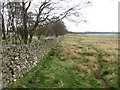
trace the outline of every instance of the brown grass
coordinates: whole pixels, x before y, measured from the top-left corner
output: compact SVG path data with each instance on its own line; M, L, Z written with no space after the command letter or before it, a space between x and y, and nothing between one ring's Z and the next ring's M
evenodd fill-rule
M62 45L66 45L73 46L79 45L79 43L77 42L66 41L64 42L63 40Z
M62 45L63 50L60 55L66 59L66 60L77 59L80 57L80 53L83 52L79 49L77 48L81 48L84 46L80 45L80 43L76 41L70 42L72 41L65 41L63 40L60 44L61 47ZM66 35L66 38L76 38L76 36L72 35L73 36ZM77 35L77 37L78 37L78 36Z
M105 60L109 62L118 62L118 59L113 56L108 56L110 57L104 57Z
M84 54L92 56L97 54L97 52L95 51L96 50L90 49L86 51L85 50Z
M84 47L82 45L78 45L77 48L82 49Z
M87 44L85 45L91 44L96 46L107 51L108 52L114 53L118 54L118 40L119 40L117 36L112 36L110 35L106 36L108 35L103 36L99 35L85 35L88 37L82 36L80 37L85 40L84 41L83 43Z
M74 51L77 52L75 53L82 54L82 50L80 49L78 49Z
M78 66L77 64L77 69L79 72L83 72L88 73L89 68L87 67L89 66L79 64Z
M90 57L86 57L87 61L90 63L94 63L98 64L98 60L94 57L92 56L88 56Z
M89 65L93 70L97 70L99 66L98 64L93 63L89 63Z
M75 59L79 58L79 54L76 53L74 49L68 48L64 48L63 52L60 54L60 55L64 57L68 60L73 59Z

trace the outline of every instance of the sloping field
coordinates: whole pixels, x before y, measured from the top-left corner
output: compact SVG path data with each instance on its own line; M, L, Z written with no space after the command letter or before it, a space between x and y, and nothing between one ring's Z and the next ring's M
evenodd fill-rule
M51 50L47 56L43 58L42 62L41 62L23 77L19 80L13 84L8 87L15 88L118 88L118 37L113 35L74 35L68 34L70 35L65 35L61 41Z

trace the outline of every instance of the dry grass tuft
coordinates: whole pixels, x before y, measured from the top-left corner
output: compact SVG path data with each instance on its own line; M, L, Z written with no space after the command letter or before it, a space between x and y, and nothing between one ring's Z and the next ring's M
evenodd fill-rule
M76 47L72 46L69 46L70 49L72 49L76 50Z
M80 55L79 56L80 51L78 51L79 42L77 42L65 41L64 43L64 41L60 43L61 47L62 45L63 51L60 55L66 59L66 60L77 59L78 59ZM79 53L78 54L78 52L79 52Z
M98 61L97 59L96 61L96 58L92 56L90 56L86 57L86 58L89 63L96 63L97 65Z
M101 37L101 35L93 35L95 36L91 35L88 35L88 37L85 37L81 36L82 39L84 39L84 44L89 45L87 44L91 44L97 46L102 49L106 50L108 52L113 52L117 54L118 50L118 44L119 38L116 36L112 36L110 35L106 36L108 35Z
M84 47L82 45L78 45L80 46L76 46L81 49L82 48Z
M74 51L77 52L75 53L82 54L82 50L80 49L78 49Z
M64 48L63 52L60 54L61 56L65 57L65 58L70 60L71 59L75 59L79 58L79 54L76 53L74 49L68 48Z
M97 54L97 52L96 51L91 49L92 50L88 50L84 52L84 54L92 56Z
M64 45L74 46L78 46L80 44L77 42L65 41L67 42L62 42L62 45L66 44Z
M79 72L83 72L88 73L88 69L89 71L88 66L79 64L78 66L77 64L77 69Z
M110 57L104 57L105 60L109 62L118 62L118 59L112 56L108 56Z
M94 63L89 63L89 67L90 65L91 69L96 70L98 69L99 65Z
M118 59L112 56L110 56L109 59L110 62L118 62Z

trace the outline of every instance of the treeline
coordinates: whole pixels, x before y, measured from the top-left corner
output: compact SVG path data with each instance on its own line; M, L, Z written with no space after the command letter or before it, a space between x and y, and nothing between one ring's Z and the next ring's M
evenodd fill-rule
M52 19L50 20L52 21L46 22L46 24L38 26L35 31L34 33L34 37L35 36L39 39L41 38L39 37L46 36L44 37L51 36L56 36L56 37L66 34L68 32L66 27L63 21L62 20L54 19L56 18ZM23 37L24 35L22 27L18 27L17 30L17 34L18 34Z
M69 34L120 34L120 32L72 32L68 31Z
M2 19L2 38L5 42L7 44L11 43L12 44L19 44L23 43L26 44L31 43L34 36L38 36L38 40L42 35L47 36L55 36L64 35L67 31L66 27L63 21L61 21L65 18L69 18L67 19L71 20L70 17L71 16L79 17L81 13L80 14L80 10L90 4L90 2L89 1L81 3L78 3L74 5L68 4L67 1L63 0L56 0L58 1L50 0L40 0L38 5L34 5L34 9L33 7L31 11L32 4L33 6L32 2L35 0L22 0L22 2L14 2L11 0L7 0L6 2L2 2L0 6L1 10L0 15L1 13ZM66 7L61 4L66 3ZM71 2L73 0L69 1ZM35 9L36 8L38 9Z
M35 34L38 38L39 40L40 36L44 35L47 36L56 36L57 37L63 35L67 33L67 29L63 21L61 20L59 20L55 21L57 20L52 20L52 21L47 23L46 25L38 27L35 33Z

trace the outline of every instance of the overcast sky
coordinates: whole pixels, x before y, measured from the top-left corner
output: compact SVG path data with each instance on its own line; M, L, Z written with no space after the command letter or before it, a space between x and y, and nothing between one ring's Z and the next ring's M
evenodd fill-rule
M84 10L84 16L87 18L88 22L83 24L84 23L80 23L77 25L71 22L69 22L65 20L64 20L67 27L69 31L79 32L83 31L81 32L90 31L95 31L106 32L110 32L112 31L117 32L118 30L118 1L120 0L91 0L92 2L92 6L85 9Z
M118 3L120 0L89 0L92 1L92 6L82 10L84 12L83 16L86 17L86 18L88 22L86 23L80 23L76 25L76 24L71 22L64 19L65 25L66 23L67 28L69 31L78 32L92 31L101 32L117 32L118 30ZM74 1L73 3L79 2L78 3L82 0L74 0ZM33 0L37 2L40 0ZM65 3L64 7L66 5Z
M86 23L80 23L76 25L76 24L71 22L64 19L66 25L68 30L70 31L77 32L93 31L102 32L110 32L112 31L117 32L118 30L118 3L120 0L89 0L92 1L92 6L90 7L85 8L87 9L83 9L84 15L83 13L84 18L85 16L88 22ZM82 0L73 0L75 1L71 3L77 3L78 1L78 3ZM32 0L36 3L40 4L38 2L40 1L38 0ZM64 6L66 6L67 3L66 2Z

